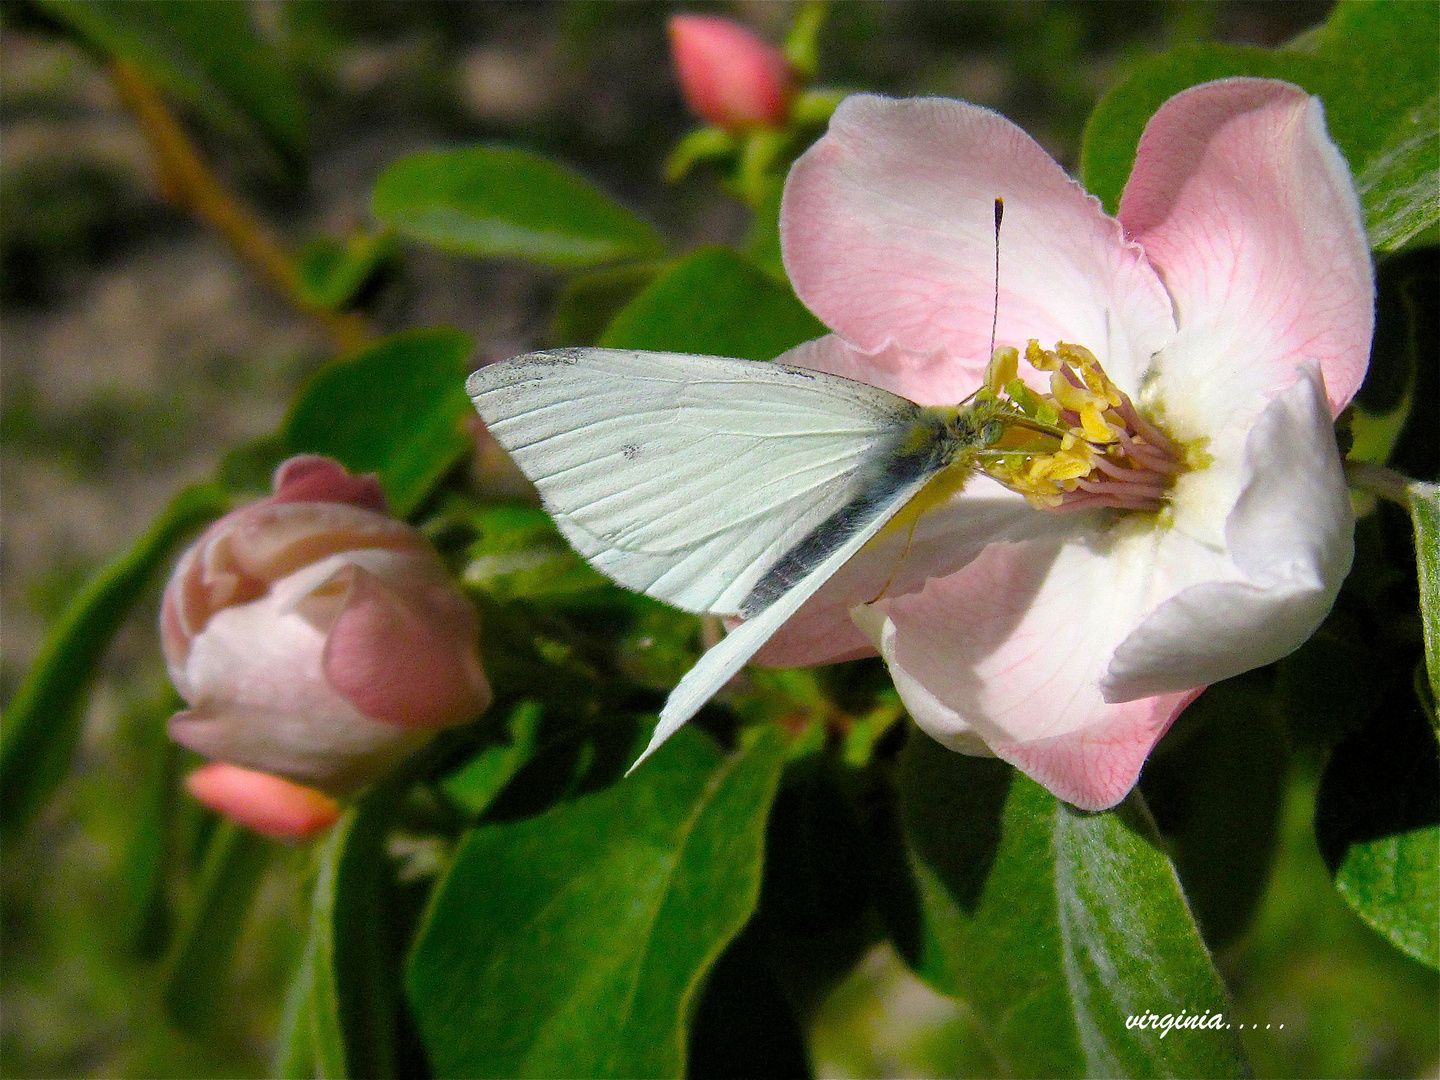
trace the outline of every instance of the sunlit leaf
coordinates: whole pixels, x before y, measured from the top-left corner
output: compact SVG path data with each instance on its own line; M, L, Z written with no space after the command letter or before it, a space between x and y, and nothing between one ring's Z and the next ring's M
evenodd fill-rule
M598 343L605 347L700 353L767 361L801 342L824 335L827 329L797 300L790 289L729 249L711 248L694 253L673 265L621 311Z
M1411 514L1415 532L1415 541L1426 664L1434 700L1440 701L1440 485L1414 482L1410 486Z
M301 392L283 426L282 439L288 453L317 453L332 456L354 473L378 472L394 513L402 518L411 514L435 484L473 444L460 424L473 411L463 389L472 340L461 332L444 328L412 331L387 338L323 367Z
M375 217L409 237L467 255L521 258L558 267L587 267L629 258L651 257L663 251L664 241L653 227L571 170L538 155L496 146L418 153L392 164L375 184L371 201Z
M902 809L918 887L918 920L911 937L900 941L921 975L942 991L966 1000L987 1033L987 1042L1005 1073L1023 1076L1242 1076L1248 1071L1233 1030L1158 1030L1130 1026L1127 1018L1152 1013L1220 1014L1229 1021L1229 1000L1192 920L1176 876L1142 807L1132 801L1116 811L1093 815L1074 810L1001 762L957 755L919 734L907 745L902 768Z
M692 997L703 975L749 916L758 896L765 820L782 762L782 741L773 731L727 757L696 729L684 729L625 781L527 820L479 828L466 835L415 943L407 987L437 1076L676 1076L681 1074Z
M396 792L381 788L350 807L317 847L315 877L309 909L309 931L299 968L289 991L277 1046L276 1072L280 1076L369 1077L394 1075L396 1059L397 962L386 939L385 879L388 865L382 845L385 826Z

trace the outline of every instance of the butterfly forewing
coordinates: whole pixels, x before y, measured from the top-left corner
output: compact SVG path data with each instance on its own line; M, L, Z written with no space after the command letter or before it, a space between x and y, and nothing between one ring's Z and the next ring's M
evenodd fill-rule
M763 362L668 353L583 348L531 354L482 368L472 375L467 388L488 428L537 486L559 528L582 555L617 582L689 610L733 614L765 572L855 496L855 480L866 459L914 417L919 407L883 390L828 374Z

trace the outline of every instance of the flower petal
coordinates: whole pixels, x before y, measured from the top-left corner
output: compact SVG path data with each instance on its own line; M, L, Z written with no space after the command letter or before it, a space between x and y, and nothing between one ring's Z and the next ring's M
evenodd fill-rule
M959 573L929 582L923 591L855 613L886 659L898 691L917 724L944 746L974 754L983 746L1019 767L1060 797L1089 810L1116 804L1134 784L1147 753L1197 691L1120 704L1105 703L1096 686L1119 630L1134 616L1124 599L1141 593L1143 573L1118 574L1084 544L1035 541L1022 544L995 544ZM1119 601L1107 612L1102 601L1111 591Z
M1281 658L1305 641L1328 612L1350 565L1353 552L1353 518L1323 382L1314 365L1303 367L1298 381L1272 401L1247 439L1242 487L1225 525L1225 542L1233 572L1184 587L1159 604L1118 647L1101 686L1107 701L1123 701L1215 682ZM1167 560L1162 556L1159 577L1163 577Z
M787 181L780 218L785 267L801 300L844 339L871 352L891 346L921 356L940 354L967 366L976 381L989 356L995 269L994 199L1004 197L997 341L1022 347L1029 337L1077 342L1092 349L1126 390L1174 332L1170 301L1140 249L1123 241L1118 224L1023 131L993 111L940 97L903 100L856 94L840 104L825 135L796 162Z
M408 727L438 728L468 721L487 708L492 696L475 654L478 629L470 604L441 584L414 577L390 582L352 563L327 584L344 590L344 602L329 629L323 660L327 682L368 718Z
M1140 243L1174 299L1180 336L1162 355L1165 413L1182 437L1220 432L1229 422L1247 426L1268 396L1290 384L1302 360L1316 360L1323 370L1333 415L1351 399L1365 374L1373 324L1373 277L1361 211L1346 164L1326 133L1321 103L1294 85L1267 79L1233 78L1196 86L1169 99L1147 124L1118 212L1129 238Z
M351 475L337 460L318 455L297 455L280 464L273 478L273 493L268 502L324 502L348 504L382 514L386 513L386 501L383 489L376 474Z
M201 767L186 778L186 789L202 804L267 837L282 840L305 840L330 827L340 818L340 807L332 798L320 792L268 774L216 761Z

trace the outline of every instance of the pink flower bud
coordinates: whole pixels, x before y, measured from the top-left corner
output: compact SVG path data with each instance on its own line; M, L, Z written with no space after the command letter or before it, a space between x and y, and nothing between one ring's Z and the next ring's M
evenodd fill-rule
M163 597L161 639L172 681L189 706L168 722L172 739L216 761L190 777L189 786L199 800L268 835L303 836L332 822L339 808L324 794L345 795L376 778L443 728L470 721L490 703L491 693L478 661L476 615L420 532L385 515L383 494L374 476L353 477L332 459L301 455L279 466L272 496L224 516L182 556Z
M730 132L753 127L776 127L784 124L794 88L794 74L782 52L739 24L719 16L684 14L670 17L669 28L672 55L686 102L693 113Z

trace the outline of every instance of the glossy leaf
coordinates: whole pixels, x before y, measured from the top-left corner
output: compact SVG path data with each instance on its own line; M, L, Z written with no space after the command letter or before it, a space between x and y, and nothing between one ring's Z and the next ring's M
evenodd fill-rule
M1315 835L1339 893L1362 919L1401 950L1432 967L1440 967L1440 748L1408 678L1395 678L1368 726L1337 746L1323 776L1316 804Z
M918 923L913 940L900 940L920 974L942 991L967 1000L988 1036L987 1043L1005 1073L1024 1076L1241 1076L1248 1071L1235 1034L1228 1029L1155 1031L1128 1026L1126 1018L1151 1013L1228 1014L1230 1005L1146 812L1134 798L1117 811L1090 815L1070 808L1000 761L956 755L916 733L902 757L901 808L918 887Z
M713 248L699 251L673 265L621 311L598 343L605 347L685 352L768 360L799 343L825 334L828 330L795 297L793 291L729 249Z
M46 12L105 53L130 61L157 84L203 110L210 120L232 131L248 130L259 134L294 163L305 153L308 126L304 103L290 71L272 45L258 33L250 6L223 0L35 0Z
M1440 485L1415 482L1410 485L1411 514L1415 532L1415 543L1426 663L1433 699L1440 703Z
M425 241L461 254L489 257L514 257L563 268L594 266L623 259L653 256L663 251L664 243L656 229L574 172L543 157L520 150L496 147L476 147L416 154L392 164L376 182L371 198L374 216L409 238Z
M683 730L629 778L531 819L476 829L465 836L449 872L438 888L411 957L407 988L437 1076L676 1076L682 1071L690 1005L701 978L748 917L758 897L765 821L782 762L782 741L772 730L730 756L722 756L708 738L693 728Z
M1381 250L1396 250L1440 222L1440 194L1437 190L1437 173L1440 169L1440 95L1433 95L1396 117L1386 138L1356 179L1356 186L1366 210L1367 230L1375 247Z
M298 397L281 431L288 453L320 453L339 459L352 473L378 472L393 512L402 518L413 512L435 484L473 445L461 422L473 412L463 389L472 342L467 335L451 329L428 329L393 335L322 368Z
M1135 148L1146 121L1167 98L1190 85L1219 78L1242 75L1285 79L1322 98L1328 128L1358 178L1374 166L1361 190L1374 245L1384 248L1397 246L1417 223L1434 214L1433 184L1427 212L1413 181L1428 168L1432 177L1440 161L1424 124L1440 70L1434 43L1440 31L1440 10L1433 5L1381 2L1339 3L1328 22L1289 48L1278 50L1216 45L1186 45L1144 60L1099 103L1087 124L1081 156L1085 183L1113 213L1134 158Z
M1180 723L1147 763L1139 785L1164 837L1191 906L1209 947L1219 951L1248 929L1264 893L1277 849L1280 818L1288 769L1288 747L1279 712L1262 679L1242 677L1214 685L1186 710Z
M128 551L102 570L73 600L52 631L40 655L7 706L0 741L0 794L4 835L7 839L19 833L45 802L66 774L82 722L86 693L109 644L130 611L182 540L200 526L225 511L229 498L220 488L202 486L184 489Z
M382 846L384 826L395 792L381 788L349 808L316 849L316 872L309 909L309 932L297 973L288 994L278 1042L276 1071L279 1076L369 1077L394 1075L396 1058L396 965L385 938L386 916L384 894L387 862Z
M166 1013L180 1029L198 1038L203 1035L225 989L234 952L262 876L274 850L273 843L230 821L221 821L208 841L204 862L160 973L160 997Z

